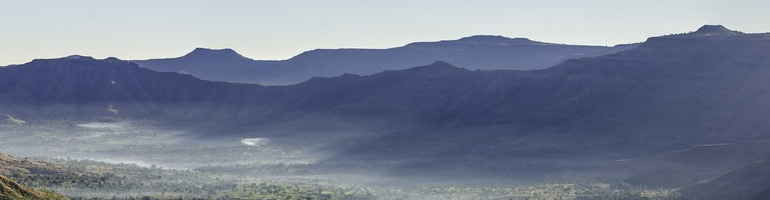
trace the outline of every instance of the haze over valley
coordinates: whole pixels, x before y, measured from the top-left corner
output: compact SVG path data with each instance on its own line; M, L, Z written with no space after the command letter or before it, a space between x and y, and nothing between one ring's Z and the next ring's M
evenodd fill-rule
M177 57L160 56L146 59L96 58L85 54L33 60L0 68L0 199L456 199L620 199L643 200L770 199L770 123L770 33L735 30L717 24L688 27L691 31L650 36L645 40L612 45L569 44L487 34L473 34L436 41L416 41L389 48L313 48L285 60L262 60L249 58L232 49L199 47ZM563 32L567 36L590 30L588 26ZM179 33L166 39L171 42L188 36ZM236 24L236 20L221 22L223 27ZM144 17L153 16L152 6ZM222 13L212 6L211 13ZM183 28L188 24L171 24Z

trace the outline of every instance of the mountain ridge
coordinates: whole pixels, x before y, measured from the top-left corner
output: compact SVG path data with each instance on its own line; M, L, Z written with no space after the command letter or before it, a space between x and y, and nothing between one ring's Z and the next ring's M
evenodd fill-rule
M436 42L416 42L407 44L406 46L416 46L434 43L447 43L468 44L483 45L498 46L521 45L559 45L557 44L549 43L531 40L527 38L511 38L503 36L495 35L475 35L461 38L456 40L444 40ZM574 45L577 46L582 46L580 45ZM584 46L589 46L588 44Z
M233 50L228 48L220 49L212 49L206 48L198 47L189 53L179 58L186 59L202 60L209 59L241 59L252 60L252 59L245 57Z
M524 38L509 38L501 36L477 35L454 40L446 40L434 42L416 42L397 47L382 49L316 49L304 52L285 60L254 60L244 57L232 50L215 50L199 48L181 57L173 58L142 60L133 60L143 67L159 71L166 71L192 74L206 80L251 83L259 83L271 85L284 85L295 84L313 77L331 77L346 74L368 75L387 70L396 70L429 64L440 59L468 69L540 69L549 67L561 61L572 58L608 54L633 48L633 45L612 47L577 45L563 45L534 41Z
M404 70L394 70L368 75L351 75L323 78L288 86L266 86L205 81L174 73L160 73L130 65L134 73L110 72L130 77L116 76L119 90L112 90L108 79L84 78L90 73L62 73L73 77L68 90L59 89L51 70L28 73L47 78L32 77L23 81L19 71L34 69L24 65L0 70L0 105L17 105L10 114L24 120L41 113L80 114L87 116L113 116L106 108L120 109L120 116L140 118L153 117L173 120L182 127L204 128L209 138L265 133L272 137L302 136L307 133L331 137L340 132L353 132L362 138L355 142L332 145L343 150L327 160L331 163L342 163L346 160L409 160L415 163L399 164L400 169L432 169L469 165L469 161L481 159L501 162L495 170L510 171L520 163L531 163L535 159L550 159L554 162L597 162L658 153L700 144L767 139L770 126L763 119L770 114L770 57L770 42L765 35L750 34L703 39L668 36L653 38L633 49L609 55L568 60L551 68L538 70L467 70L440 62ZM70 66L78 70L103 70L112 68L89 68ZM98 105L79 104L72 96ZM42 105L37 99L52 99ZM48 91L30 95L30 91ZM73 61L63 60L61 66Z

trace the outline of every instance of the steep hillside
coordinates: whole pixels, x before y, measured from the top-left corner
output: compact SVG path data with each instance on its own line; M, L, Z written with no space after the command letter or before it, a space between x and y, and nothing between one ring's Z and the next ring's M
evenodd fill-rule
M592 58L571 60L546 70L522 71L478 71L448 70L440 64L409 70L387 72L365 77L350 76L328 79L320 79L287 88L305 91L325 91L321 94L311 92L315 100L323 101L323 109L355 115L366 115L365 111L375 110L381 116L391 116L391 112L406 115L394 117L435 124L447 131L463 127L493 126L499 132L493 137L479 135L480 139L493 138L500 141L500 148L543 147L552 145L561 149L576 145L627 147L647 145L676 146L689 143L731 141L737 138L762 138L768 127L761 120L767 104L767 75L770 71L770 61L765 55L770 52L770 43L767 35L741 35L724 38L720 36L702 36L697 32L690 35L652 38L636 49L616 54Z
M1 175L0 176L0 199L7 200L63 200L67 198L49 191L37 191L27 187L21 185Z
M66 173L67 171L63 167L47 163L43 163L30 160L26 159L22 159L13 157L0 153L0 175L25 174L35 173L38 174L51 174Z
M743 166L723 175L692 186L686 187L681 190L682 196L681 200L713 200L734 199L757 200L762 200L770 198L770 162L762 161Z
M138 67L136 64L112 58L101 60L79 56L72 56L59 59L38 59L23 65L0 68L0 112L15 119L37 118L44 116L50 118L60 116L72 117L115 116L149 117L160 114L167 116L195 115L194 108L207 102L226 104L236 104L239 94L254 93L263 87L258 85L231 84L202 81L192 76L173 73L160 73Z
M473 36L460 39L435 42L422 42L412 43L405 46L387 49L318 49L305 52L287 60L275 61L264 61L254 60L244 57L230 49L215 50L199 48L179 58L140 60L134 61L143 67L157 71L187 73L206 80L284 85L298 83L314 77L329 77L350 74L368 75L388 70L396 70L428 64L437 60L446 61L468 69L544 69L569 58L605 55L633 48L636 45L620 45L616 47L586 46L553 44L534 41L524 38L508 38L500 36Z
M602 181L615 182L622 181L633 185L651 187L677 188L694 184L712 179L733 170L765 160L770 158L770 140L758 141L715 144L700 145L685 149L663 153L658 155L631 159L617 160L605 166L593 170L589 173L577 173L572 172L567 175L579 178L598 179Z

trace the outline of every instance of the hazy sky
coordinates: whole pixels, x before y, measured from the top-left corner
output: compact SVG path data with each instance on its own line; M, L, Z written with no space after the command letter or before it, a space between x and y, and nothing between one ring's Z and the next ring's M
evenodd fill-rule
M559 1L469 0L465 1L445 0L252 0L235 1L169 0L67 0L0 0L0 65L25 63L34 58L61 57L74 54L89 55L100 58L112 56L124 59L140 59L181 56L196 47L232 48L246 56L257 59L286 59L304 51L316 48L342 48L346 47L383 48L399 46L415 41L433 41L451 39L480 34L501 35L511 37L526 37L534 40L573 44L611 45L641 41L650 36L691 31L704 24L723 24L729 28L749 32L770 32L770 0L645 0L641 1L621 0L567 0Z

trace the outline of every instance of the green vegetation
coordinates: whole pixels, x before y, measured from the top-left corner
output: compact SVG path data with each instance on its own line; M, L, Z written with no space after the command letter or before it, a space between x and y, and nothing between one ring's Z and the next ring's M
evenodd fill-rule
M663 200L675 199L677 196L674 190L648 190L632 187L626 184L580 183L553 183L526 185L467 185L457 184L441 185L419 184L365 185L338 180L307 177L283 179L260 179L254 177L270 177L220 171L178 170L155 168L148 168L125 164L115 165L93 161L54 159L41 161L28 161L48 164L58 169L67 168L70 173L16 173L11 176L25 184L39 188L51 188L69 195L74 199L276 199L394 199L526 199L535 200L558 199L582 199Z
M143 167L127 164L109 164L95 161L62 159L21 159L6 156L4 168L11 169L0 172L26 185L36 188L50 188L70 196L73 199L273 199L277 200L294 199L394 199L527 199L531 200L570 199L668 200L677 198L677 191L664 189L652 190L636 188L624 183L615 184L593 183L550 183L523 185L489 184L429 184L411 183L365 184L337 177L333 178L320 176L284 177L278 175L270 176L270 172L291 170L291 166L273 165L268 166L268 170L258 170L250 167L240 168L214 167L186 170L165 169L156 167ZM41 191L40 194L54 193L48 191Z
M12 180L0 175L0 200L67 200L67 198L57 194L50 190L45 190L37 191L33 189L21 185Z

